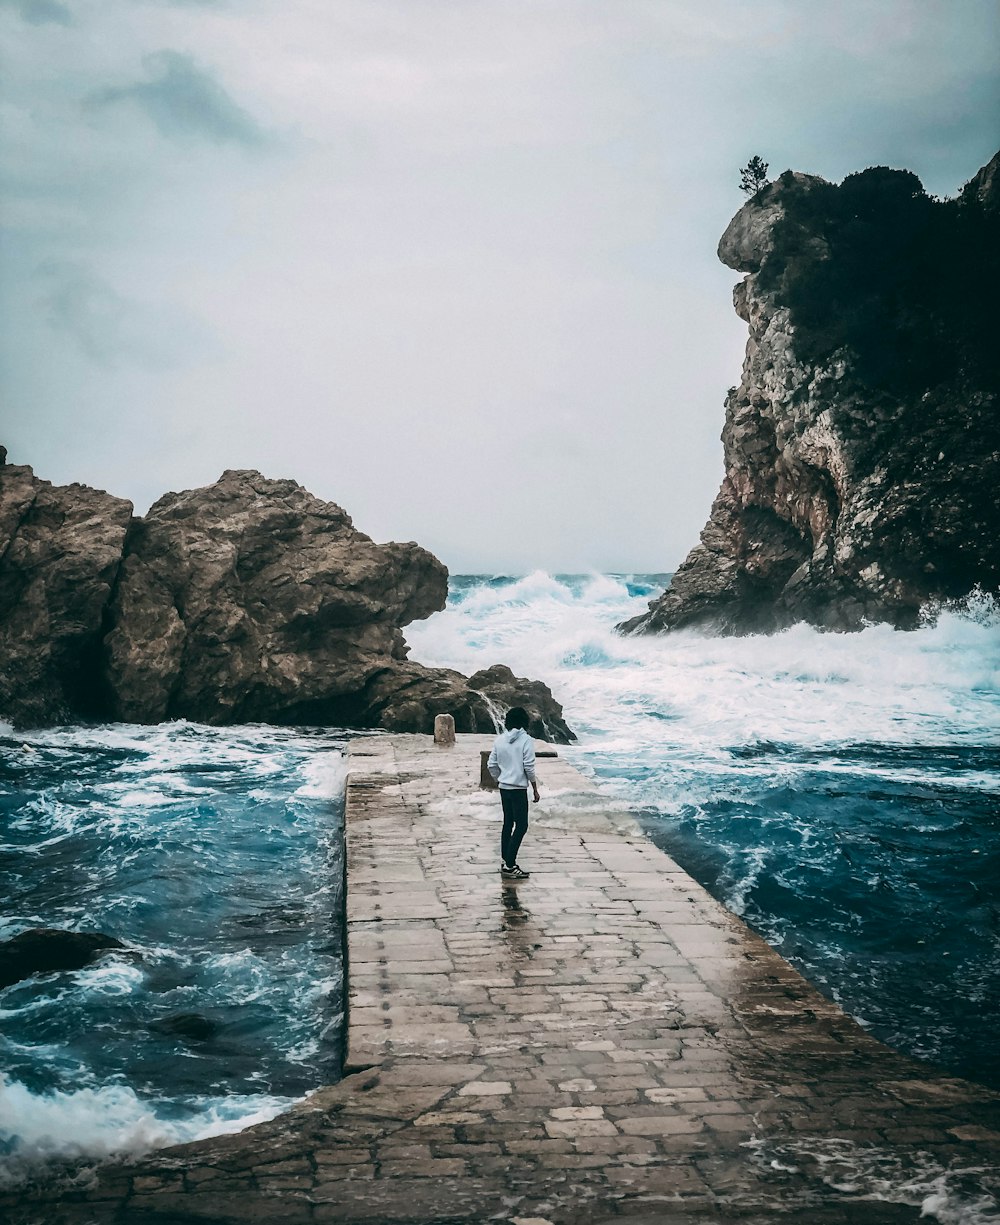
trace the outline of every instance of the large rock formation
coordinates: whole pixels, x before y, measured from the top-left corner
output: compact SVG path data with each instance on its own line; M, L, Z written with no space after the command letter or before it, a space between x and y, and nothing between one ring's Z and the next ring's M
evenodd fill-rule
M0 675L0 715L27 726L90 717L149 723L179 718L214 724L250 722L372 727L431 733L435 713L453 713L460 731L492 731L495 716L515 702L530 708L539 734L564 742L572 736L550 691L538 682L519 681L506 668L473 678L409 662L401 627L445 607L448 571L435 557L415 544L378 544L356 529L342 508L318 499L291 480L268 480L255 471L229 471L209 487L166 495L142 519L131 519L131 504L83 486L53 488L24 468L0 464L0 525L7 547L0 557L3 665Z
M132 516L132 503L83 485L56 486L35 477L30 467L6 464L6 450L0 446L0 716L31 725L99 714L105 696L100 682L103 617L119 570L126 533Z
M400 627L445 606L448 572L436 558L415 544L377 544L356 529L341 507L321 501L291 480L269 480L251 471L226 471L215 485L162 497L130 530L105 642L115 718L143 723L175 718L214 723L261 721L351 723L357 713L357 696L374 675L405 654Z
M625 631L660 631L698 624L723 632L771 631L800 620L842 631L878 621L913 628L925 606L1000 587L1000 419L1000 355L997 286L1000 268L1000 153L952 201L934 201L911 173L878 167L849 177L840 185L788 171L745 204L719 242L720 260L747 275L734 291L735 309L750 329L741 383L727 394L724 433L725 478L698 543L648 613L619 627Z

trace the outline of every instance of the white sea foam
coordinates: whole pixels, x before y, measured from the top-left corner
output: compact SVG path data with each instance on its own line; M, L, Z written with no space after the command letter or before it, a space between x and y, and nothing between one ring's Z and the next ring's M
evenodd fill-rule
M763 847L756 847L751 849L741 864L741 872L739 878L730 884L725 890L724 898L727 908L735 914L742 915L746 912L747 899L768 862L768 853Z
M134 963L111 956L102 959L94 965L73 972L72 980L76 986L81 987L90 993L108 996L123 996L131 994L143 985L145 975L143 969Z
M20 740L25 749L63 754L74 751L109 750L122 754L135 754L135 760L118 762L116 769L121 775L140 775L144 784L152 778L173 788L187 786L176 774L186 768L196 769L206 763L205 744L210 739L212 765L247 769L254 777L267 777L281 773L285 768L283 749L287 743L298 742L299 729L257 725L211 727L177 720L152 726L124 724L79 725L6 733Z
M874 1201L919 1207L921 1217L942 1225L996 1225L1000 1220L1000 1168L944 1166L930 1155L918 1150L905 1155L873 1146L860 1145L841 1138L781 1142L758 1138L747 1143L753 1165L779 1175L802 1175L834 1191L848 1201Z
M644 610L646 597L630 597L624 581L600 575L572 586L538 572L503 587L479 586L430 619L407 630L414 655L426 663L471 671L496 662L508 663L517 674L541 676L550 684L585 746L599 742L603 751L637 754L671 744L701 753L729 745L761 743L831 746L863 742L902 745L975 743L986 727L1000 727L1000 616L994 602L979 597L968 611L941 611L933 624L907 634L877 625L853 634L829 634L801 624L773 636L726 638L686 631L665 636L620 637L613 624Z
M168 795L161 791L152 790L129 790L122 793L118 796L118 803L125 808L153 808L171 804L175 802L175 797Z
M200 1099L195 1117L182 1120L162 1118L128 1086L116 1084L67 1092L34 1093L23 1084L0 1077L0 1147L6 1152L0 1163L0 1185L14 1185L53 1160L104 1159L114 1155L135 1155L163 1146L236 1131L271 1118L291 1106L296 1099L265 1096L236 1096Z
M296 796L312 799L336 799L341 797L345 790L347 770L347 762L345 754L338 752L317 753L304 767L303 774L306 780L295 792Z

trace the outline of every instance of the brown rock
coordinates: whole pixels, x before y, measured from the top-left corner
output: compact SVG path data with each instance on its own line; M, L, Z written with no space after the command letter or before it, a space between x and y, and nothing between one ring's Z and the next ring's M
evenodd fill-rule
M381 727L390 731L413 731L433 734L435 715L452 714L458 733L492 733L500 727L507 709L514 705L524 706L532 719L530 733L534 738L565 744L576 737L563 719L562 708L544 683L515 677L512 671L503 665L495 665L468 678L453 670L428 668L414 662L392 663L374 678L365 691L365 707L360 720L361 725Z
M494 712L499 715L498 706L504 713L515 705L525 709L530 718L529 733L534 738L559 743L568 743L576 737L564 720L562 707L554 698L549 687L542 682L516 676L508 666L497 664L473 674L468 681L469 688L488 698Z
M132 519L130 503L82 485L55 488L24 467L0 465L0 716L33 726L88 717L150 723L179 718L214 724L249 722L373 727L432 733L436 714L453 714L458 731L490 732L509 705L523 704L532 715L534 736L565 741L572 736L547 686L514 677L508 668L492 668L470 681L458 673L409 662L401 627L445 607L448 570L416 543L378 545L356 528L341 507L322 501L291 480L270 480L253 471L228 471L212 486L163 496L142 519Z
M36 726L100 713L103 703L100 660L103 615L115 581L132 509L130 502L84 485L55 486L34 476L30 466L0 464L0 715L22 726Z
M321 501L291 480L270 480L252 471L227 471L214 486L163 496L130 531L120 583L111 608L111 629L105 641L115 717L144 723L179 717L210 723L258 721L352 725L363 716L362 690L404 652L399 627L445 606L448 572L438 560L415 544L377 544L356 529L341 507Z
M725 476L700 539L649 612L618 627L626 632L663 631L697 624L724 633L767 632L803 620L829 629L854 630L876 620L911 629L928 606L963 598L976 588L1000 591L1000 430L996 279L1000 272L1000 210L997 206L1000 154L971 181L957 200L939 202L925 195L916 175L880 167L850 176L840 186L789 171L759 192L732 220L719 245L721 261L748 274L734 292L734 305L750 328L742 379L727 397L723 435Z
M989 210L995 210L1000 209L1000 151L987 164L981 168L963 189L963 199L974 198L985 208Z

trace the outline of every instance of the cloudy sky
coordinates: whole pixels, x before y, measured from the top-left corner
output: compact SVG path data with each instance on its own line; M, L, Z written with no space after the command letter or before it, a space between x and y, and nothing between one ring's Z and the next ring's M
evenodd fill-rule
M226 467L254 467L342 504L375 539L418 539L456 571L672 569L695 541L720 479L723 394L739 377L745 331L730 307L735 274L716 261L717 238L741 202L737 170L751 156L836 179L873 163L913 168L932 192L952 195L1000 145L1000 9L990 0L231 0L0 0L4 233L0 270L4 442L11 458L60 483L81 480L132 498L141 512L163 491L210 483Z

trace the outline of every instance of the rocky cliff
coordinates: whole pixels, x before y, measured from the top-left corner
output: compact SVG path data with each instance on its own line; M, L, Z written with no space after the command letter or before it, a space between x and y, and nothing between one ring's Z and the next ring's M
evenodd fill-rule
M952 201L933 200L911 173L877 167L849 177L840 185L790 171L761 190L736 214L719 243L720 260L747 275L734 291L735 310L750 327L742 379L728 394L723 433L725 476L700 539L648 613L619 627L626 632L660 631L698 624L725 633L767 632L801 620L832 629L855 630L872 621L913 628L925 606L964 597L977 586L994 593L1000 586L1000 354L997 286L1000 276L1000 153Z
M132 503L82 485L57 487L35 477L30 467L6 464L6 450L0 446L0 715L32 725L100 715L104 696L94 679L99 670L104 615L119 571L125 539L132 516Z
M228 471L211 487L164 495L143 518L133 518L130 503L84 486L53 487L24 467L0 464L0 716L28 726L86 718L150 723L179 718L214 724L249 722L374 727L430 733L436 713L452 713L460 731L493 731L495 711L519 703L530 711L535 735L564 742L572 737L548 688L497 667L472 678L410 662L401 627L445 607L448 570L416 543L378 545L354 527L347 513L288 480L270 480L253 471Z

